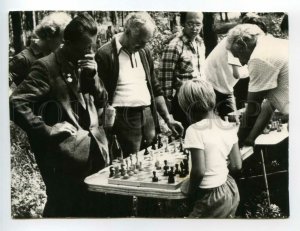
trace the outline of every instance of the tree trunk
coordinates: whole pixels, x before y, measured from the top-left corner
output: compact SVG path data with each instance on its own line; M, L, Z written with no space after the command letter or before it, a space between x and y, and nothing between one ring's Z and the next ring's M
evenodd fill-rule
M206 49L205 54L206 58L209 54L214 48L218 43L218 38L214 28L214 13L206 12L204 13L203 24L203 38L205 45Z
M23 12L25 13L25 29L31 31L34 29L33 14L33 12L31 11L27 11Z
M13 45L16 54L23 50L22 30L22 22L21 20L22 16L22 12L18 11L12 11L14 12L10 12L10 14L12 22L13 40Z

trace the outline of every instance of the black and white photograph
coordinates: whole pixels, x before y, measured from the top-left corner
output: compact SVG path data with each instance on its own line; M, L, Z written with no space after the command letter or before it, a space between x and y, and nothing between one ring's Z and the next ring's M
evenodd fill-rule
M7 84L7 121L1 122L8 125L9 158L8 174L9 194L9 219L16 221L59 221L98 220L111 222L118 221L142 221L141 228L153 220L193 222L200 220L231 222L264 220L285 222L295 215L290 208L295 205L291 198L291 154L289 134L294 125L290 126L289 105L294 100L290 95L290 13L286 10L229 10L208 10L199 8L166 10L109 9L69 7L71 9L10 9L6 12L8 44L6 54L8 62L4 85ZM174 229L170 226L163 229Z

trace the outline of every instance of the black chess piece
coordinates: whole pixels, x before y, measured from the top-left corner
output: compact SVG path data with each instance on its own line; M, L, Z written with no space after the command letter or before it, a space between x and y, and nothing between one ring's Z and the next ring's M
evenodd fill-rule
M123 164L121 164L121 168L120 173L121 171L121 176L124 176L126 171L125 169L125 165Z
M115 170L113 166L112 166L109 168L110 172L109 178L113 177L115 174Z
M176 175L180 174L179 165L177 164L175 164L175 172L174 170L175 175Z
M156 175L156 171L153 171L153 175L152 182L158 182L158 177Z
M144 152L144 155L148 155L149 153L148 149L146 148Z
M169 168L171 169L168 173L168 177L169 175L168 179L168 183L175 183L175 180L174 175L175 177L174 171L174 167Z
M188 159L184 159L183 161L184 165L185 173L187 176L189 173L189 168Z
M181 170L179 176L181 178L185 177L186 175L184 165L183 161L182 163L181 161L180 166Z
M184 151L183 145L183 141L181 137L180 142L179 151L182 152Z
M167 160L164 160L164 162L165 166L163 168L164 172L164 176L168 176L169 165L168 167L167 163L168 165Z
M156 145L153 141L151 148L152 150L156 150Z
M158 136L158 149L162 147L163 147L162 141L162 137L160 136Z
M170 134L170 136L168 136L168 143L172 143L173 142L173 138Z

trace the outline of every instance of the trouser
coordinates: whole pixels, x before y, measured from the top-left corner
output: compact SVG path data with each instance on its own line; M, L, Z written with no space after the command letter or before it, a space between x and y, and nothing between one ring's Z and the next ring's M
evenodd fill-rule
M224 184L218 187L210 189L203 189L199 188L196 194L196 199L193 210L188 217L193 218L234 218L240 199L238 188L233 178L228 174L227 180Z
M145 107L116 107L116 117L113 129L113 133L116 134L119 143L123 152L124 158L128 157L130 153L131 155L138 151L149 146L153 141L155 137L155 127L150 105Z
M234 87L234 95L236 99L236 103L237 109L240 109L245 107L245 101L246 103L248 93L249 77L248 78L240 79L236 84Z
M230 113L236 111L236 107L235 100L233 94L224 94L216 90L214 90L216 95L216 105L215 110L216 110L218 114L222 119Z

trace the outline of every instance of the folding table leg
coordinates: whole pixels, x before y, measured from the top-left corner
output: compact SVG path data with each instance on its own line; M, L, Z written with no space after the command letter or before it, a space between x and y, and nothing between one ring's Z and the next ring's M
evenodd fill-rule
M263 170L263 174L266 188L268 203L269 207L271 203L270 202L270 196L268 182L266 171L264 157L263 149L260 150L261 152L262 166ZM265 147L265 151L266 153L266 149Z

